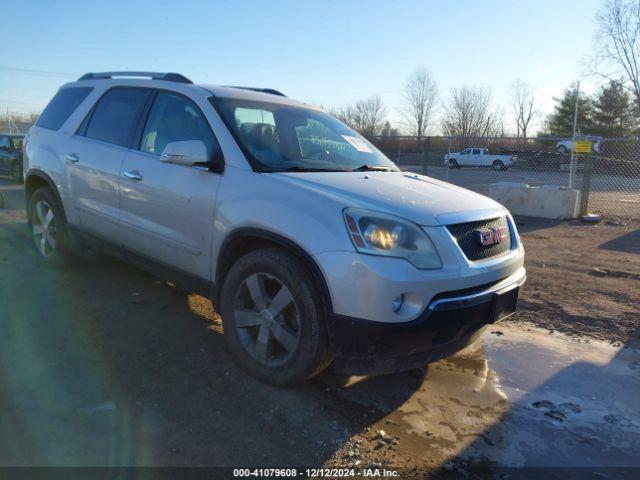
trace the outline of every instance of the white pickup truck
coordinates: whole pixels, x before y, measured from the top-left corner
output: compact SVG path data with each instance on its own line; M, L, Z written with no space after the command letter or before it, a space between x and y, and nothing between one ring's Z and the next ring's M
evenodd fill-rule
M444 161L450 168L459 168L467 166L484 167L490 167L497 171L501 170L505 170L513 165L517 160L517 156L506 154L489 154L488 149L482 148L468 148L460 152L445 154Z

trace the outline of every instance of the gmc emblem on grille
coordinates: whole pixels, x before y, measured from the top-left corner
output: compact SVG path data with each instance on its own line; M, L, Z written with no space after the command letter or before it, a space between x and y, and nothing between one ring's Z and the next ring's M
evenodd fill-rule
M476 241L479 245L484 246L491 246L496 245L502 242L502 240L507 238L507 228L503 226L492 228L485 228L474 230L473 234Z

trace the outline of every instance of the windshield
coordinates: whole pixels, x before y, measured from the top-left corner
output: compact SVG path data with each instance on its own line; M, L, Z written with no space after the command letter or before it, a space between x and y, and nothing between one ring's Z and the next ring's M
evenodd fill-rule
M217 99L218 108L225 122L250 158L255 167L262 171L307 171L340 170L338 171L377 169L398 171L397 167L369 142L359 134L328 114L320 111L272 103L230 99Z

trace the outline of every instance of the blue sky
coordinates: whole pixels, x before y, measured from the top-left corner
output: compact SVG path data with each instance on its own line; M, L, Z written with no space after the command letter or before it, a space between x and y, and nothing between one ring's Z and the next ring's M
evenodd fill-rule
M179 71L197 82L274 87L293 97L330 106L378 93L383 97L392 120L397 118L403 82L416 67L427 67L439 86L442 101L452 86L468 85L492 87L495 104L504 106L507 122L510 116L506 103L512 81L518 77L532 85L545 111L551 110L553 97L582 75L581 60L591 51L595 13L604 0L575 0L391 1L197 1L25 1L11 4L11 22L3 22L2 45L0 52L0 109L21 112L40 111L59 85L87 71L116 70Z

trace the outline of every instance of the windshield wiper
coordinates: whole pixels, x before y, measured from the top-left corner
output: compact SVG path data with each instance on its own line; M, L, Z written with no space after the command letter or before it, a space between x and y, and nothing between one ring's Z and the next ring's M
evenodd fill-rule
M352 171L386 171L394 171L391 167L383 166L373 166L367 165L365 164L351 170Z
M272 170L278 172L340 172L351 171L346 169L326 168L318 168L298 166L292 166L287 168Z
M318 168L295 165L290 167L267 169L261 170L268 173L277 172L347 172L370 171L396 171L391 168L384 166L375 166L363 165L357 168L353 169L327 168Z

